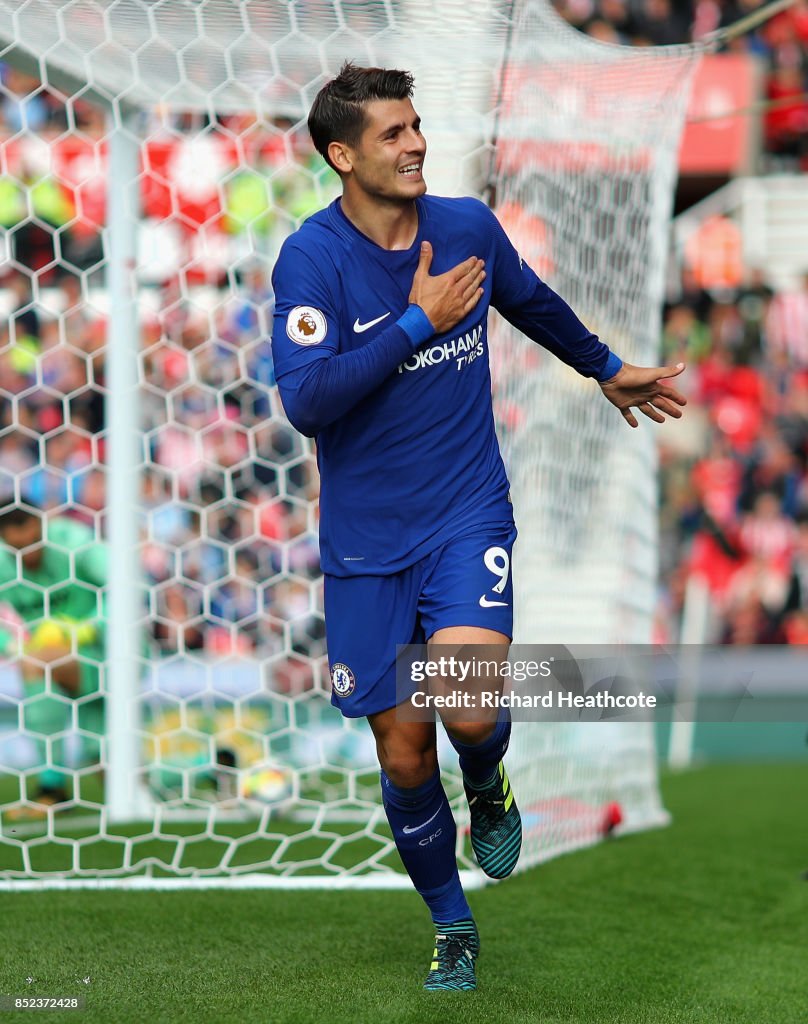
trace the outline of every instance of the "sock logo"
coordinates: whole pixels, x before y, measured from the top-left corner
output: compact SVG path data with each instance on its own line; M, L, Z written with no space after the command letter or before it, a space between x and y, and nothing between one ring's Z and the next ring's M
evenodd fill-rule
M419 831L424 828L434 820L440 812L442 808L440 806L433 815L428 820L417 826L412 827L408 826L404 826L402 830L404 834L410 834Z
M439 828L436 832L432 834L427 838L419 841L419 846L424 847L430 844L434 839L439 837L442 833L442 828Z

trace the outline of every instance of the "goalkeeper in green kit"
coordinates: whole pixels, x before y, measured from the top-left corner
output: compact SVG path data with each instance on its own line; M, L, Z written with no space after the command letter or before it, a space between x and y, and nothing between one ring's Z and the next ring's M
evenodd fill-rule
M36 744L38 774L34 791L20 794L30 802L27 810L18 813L42 814L48 806L69 800L64 736L77 725L81 739L81 763L88 764L100 762L100 739L103 733L103 699L98 690L104 657L104 589L107 583L107 548L95 541L92 529L65 517L47 518L23 504L0 509L0 657L19 664L24 692L21 725Z

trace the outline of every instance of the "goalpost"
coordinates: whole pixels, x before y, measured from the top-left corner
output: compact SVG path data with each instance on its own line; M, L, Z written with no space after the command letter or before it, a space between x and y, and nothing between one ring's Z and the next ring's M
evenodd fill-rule
M488 194L521 254L616 351L632 362L656 362L666 236L684 104L699 52L692 48L630 50L597 44L570 30L542 0L274 2L103 0L4 0L0 5L0 60L32 79L18 95L19 77L5 85L7 116L18 120L0 143L3 182L18 190L19 212L1 220L8 264L30 294L11 307L0 391L5 413L3 503L45 501L47 520L69 515L110 552L105 651L85 649L45 598L40 619L21 623L0 591L0 619L20 640L0 664L0 873L7 884L136 884L395 885L403 882L379 800L373 743L364 724L345 721L330 706L316 542L317 484L311 443L289 428L272 384L267 276L283 237L340 191L335 177L310 150L305 115L318 89L345 59L410 68L430 148L428 182L433 193ZM495 318L490 332L494 399L521 534L516 556L517 641L542 643L641 643L649 641L655 577L655 464L651 430L631 432L591 388ZM522 867L599 838L621 817L627 829L663 824L651 726L524 723L516 727L508 765L526 819ZM24 689L18 669L42 625L65 629L96 687L69 697L45 666L35 695ZM25 817L29 792L46 770L66 778L69 800L38 821ZM444 781L461 825L466 821L462 788L447 749ZM467 885L481 882L461 826L458 851ZM99 734L82 719L104 697L107 724ZM94 424L92 391L105 397L104 445ZM21 327L32 308L39 316L38 335L26 341ZM28 717L36 706L51 713L47 729ZM42 207L47 188L63 202Z

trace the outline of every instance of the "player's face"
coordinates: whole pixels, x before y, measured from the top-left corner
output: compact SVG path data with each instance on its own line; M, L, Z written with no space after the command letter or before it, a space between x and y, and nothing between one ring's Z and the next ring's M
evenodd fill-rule
M42 537L42 530L40 520L36 517L31 517L16 525L8 525L2 532L2 541L9 546L18 550L29 548L22 556L22 562L28 568L36 568L40 563L42 556L42 548L40 544Z
M365 108L366 125L357 147L350 150L354 184L368 195L388 200L411 201L426 192L426 184L423 177L423 164L426 153L426 142L420 130L420 119L409 99L401 100L378 100L369 102Z

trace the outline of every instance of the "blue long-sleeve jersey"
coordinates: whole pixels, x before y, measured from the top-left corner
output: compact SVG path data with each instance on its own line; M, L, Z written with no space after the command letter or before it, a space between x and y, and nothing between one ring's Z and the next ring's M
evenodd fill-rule
M507 478L494 430L486 321L492 305L515 326L583 374L605 381L619 370L621 362L582 324L569 307L519 257L493 213L478 200L425 197L416 200L419 227L413 246L406 250L385 250L359 232L343 214L338 200L311 218L284 243L272 277L276 301L272 344L277 382L288 419L299 431L316 438L321 484L321 561L324 572L339 576L391 574L412 565L452 537L484 525L512 520ZM413 315L408 300L423 240L433 245L432 275L441 274L473 255L486 261L483 297L465 319L444 334L433 334L424 316Z

